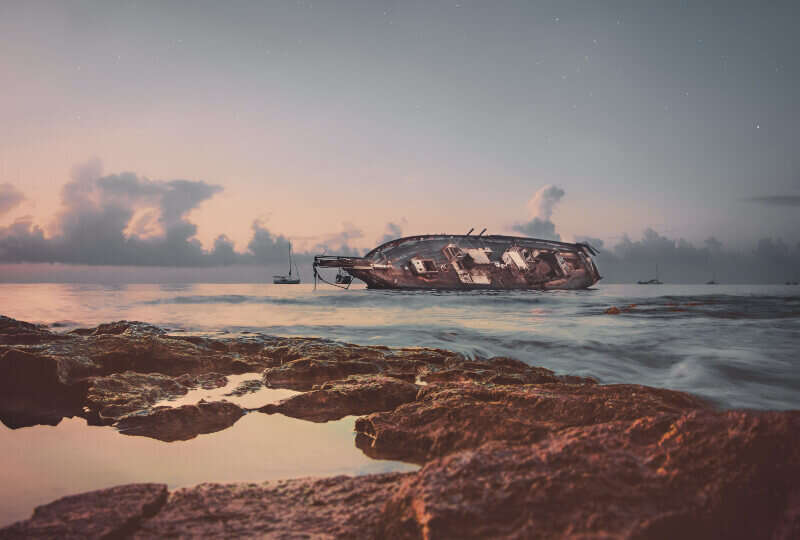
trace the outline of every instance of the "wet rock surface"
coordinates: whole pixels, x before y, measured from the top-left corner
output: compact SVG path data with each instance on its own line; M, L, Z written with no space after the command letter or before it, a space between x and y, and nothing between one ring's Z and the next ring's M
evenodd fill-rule
M179 407L158 407L145 414L125 416L115 424L120 432L125 435L149 437L167 442L191 439L201 434L211 433L225 429L231 426L243 416L244 412L239 406L225 401L211 402L201 402L194 405L183 405Z
M373 538L379 536L380 509L391 496L391 492L405 475L395 473L355 477L340 476L322 479L299 479L267 484L205 484L172 492L166 504L156 516L143 522L133 538L174 537L211 537L220 538L243 537L292 538Z
M166 484L130 484L62 498L49 504L37 507L30 519L0 530L0 539L45 538L79 539L84 538L121 538L137 530L142 520L157 513L166 501L168 494Z
M431 461L419 472L406 478L383 509L380 536L399 538L560 538L564 537L661 538L796 538L800 527L800 487L797 482L800 463L797 430L800 424L799 413L760 413L695 411L681 415L665 413L630 421L615 421L558 431L534 444L514 445L492 442Z
M375 411L387 411L414 400L418 392L418 388L415 384L395 378L382 376L352 376L347 379L325 383L315 387L310 391L293 396L274 404L268 404L258 410L270 414L279 413L292 417L317 422L323 422L340 419L345 416L366 414Z
M213 388L243 370L261 375L226 395L234 397L258 390L262 385L300 390L299 394L258 410L318 422L356 414L356 443L369 457L398 459L422 465L413 473L294 480L267 484L207 484L165 492L146 508L124 503L126 490L162 493L163 487L122 486L118 508L95 492L67 498L38 509L30 520L0 530L0 537L38 536L115 536L120 529L128 536L228 537L239 536L350 538L537 538L570 537L653 538L800 538L800 412L719 411L702 399L680 392L635 385L602 385L591 379L561 375L508 358L472 359L439 349L395 349L347 345L319 339L279 338L257 335L220 339L192 336L173 336L144 323L119 322L59 336L37 326L0 319L0 384L17 394L0 394L0 419L57 421L59 413L79 414L115 425L124 433L175 441L227 428L248 411L226 400L167 408L156 404L198 387Z
M620 420L634 421L639 418L665 412L677 413L708 407L704 401L684 393L635 385L611 385L550 383L535 385L498 386L470 383L464 384L428 385L421 390L415 401L400 406L391 411L377 413L358 419L355 426L358 446L371 457L383 459L397 459L419 463L462 449L474 448L487 441L502 441L512 444L535 443L551 433L571 427L591 425Z

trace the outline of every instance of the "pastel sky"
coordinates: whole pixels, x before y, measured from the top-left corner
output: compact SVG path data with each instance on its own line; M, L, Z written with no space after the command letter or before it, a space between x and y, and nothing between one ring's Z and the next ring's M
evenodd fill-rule
M800 154L797 143L800 120L800 39L798 2L678 1L495 2L457 1L137 2L80 1L0 1L0 185L9 184L26 198L0 216L0 227L28 214L43 226L53 223L61 204L61 190L75 166L99 158L107 174L130 171L153 180L198 179L224 188L190 214L205 247L223 232L244 250L255 218L303 246L326 234L356 228L364 233L351 244L368 249L384 235L388 222L402 224L402 233L463 232L474 226L499 234L532 217L528 201L543 185L554 184L566 192L551 215L562 238L588 234L612 243L626 233L637 238L645 228L698 243L713 234L727 245L746 248L765 236L800 242Z

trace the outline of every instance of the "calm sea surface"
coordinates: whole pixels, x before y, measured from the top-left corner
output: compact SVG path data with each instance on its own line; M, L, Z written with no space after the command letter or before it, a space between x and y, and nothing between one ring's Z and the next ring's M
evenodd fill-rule
M694 285L601 285L587 291L454 293L371 291L356 287L346 291L329 287L219 284L109 286L46 284L0 284L0 314L31 322L48 324L60 331L122 319L146 321L179 332L237 333L256 332L287 336L319 336L360 344L440 347L478 356L506 355L562 373L593 376L605 383L630 382L689 391L712 400L720 406L766 409L800 409L800 286ZM320 425L275 415L249 414L228 430L173 444L119 434L111 427L88 427L82 419L66 419L57 426L38 426L12 430L0 425L0 442L5 458L0 468L0 525L26 517L33 506L65 494L128 482L157 481L176 487L206 481L254 481L312 475L357 474L412 468L404 464L369 460L354 447L353 417ZM249 406L284 397L267 391L246 397ZM611 306L623 307L636 306L616 316L603 313ZM188 398L200 399L210 392L198 391Z

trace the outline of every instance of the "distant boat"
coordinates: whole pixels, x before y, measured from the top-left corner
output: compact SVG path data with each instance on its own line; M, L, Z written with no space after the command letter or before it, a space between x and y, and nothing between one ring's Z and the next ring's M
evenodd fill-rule
M658 285L663 284L659 279L658 265L656 265L656 276L654 279L646 280L641 280L637 281L638 284L643 285Z
M293 264L291 252L291 245L290 243L289 258L289 271L288 275L273 275L273 284L300 284L301 281L299 276L299 272L295 272L295 276L293 276L292 271ZM296 265L294 265L295 269L296 271Z
M800 282L796 281L788 281L784 284L787 285L798 285Z
M715 273L712 273L712 279L706 282L707 285L715 285L719 283L715 280L716 276Z

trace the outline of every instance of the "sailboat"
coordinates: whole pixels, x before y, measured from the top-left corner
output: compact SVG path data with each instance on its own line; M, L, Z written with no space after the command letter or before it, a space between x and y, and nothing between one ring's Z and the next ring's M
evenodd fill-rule
M292 270L293 264L291 252L291 245L290 243L289 256L289 271L288 275L273 275L273 284L300 284L301 281L299 276L299 272L296 271L293 277ZM295 270L297 269L296 264L294 266Z
M658 264L656 264L656 276L654 279L646 280L640 280L636 283L643 285L658 285L663 284L659 279Z
M707 285L715 285L719 283L716 280L716 275L714 271L712 274L712 279L706 282Z

